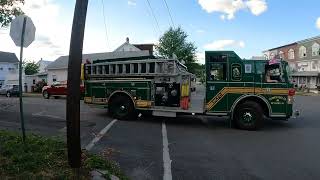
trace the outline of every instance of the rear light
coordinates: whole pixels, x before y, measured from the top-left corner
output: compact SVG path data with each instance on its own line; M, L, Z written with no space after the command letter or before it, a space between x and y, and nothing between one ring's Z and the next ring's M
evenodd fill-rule
M288 94L288 96L294 96L295 94L295 89L294 88L290 88Z

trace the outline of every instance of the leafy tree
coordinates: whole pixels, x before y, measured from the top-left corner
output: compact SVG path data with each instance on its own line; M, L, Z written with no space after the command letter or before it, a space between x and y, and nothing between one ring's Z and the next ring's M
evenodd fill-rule
M188 36L186 32L180 27L174 29L174 28L170 27L168 31L167 30L159 40L159 44L156 48L160 56L162 56L166 58L172 58L173 54L175 54L179 60L184 61L186 66L188 67L188 71L192 73L196 73L196 67L199 67L199 64L196 63L196 47L193 42L188 42L187 39Z
M203 83L204 81L205 83L205 65L203 64L196 63L192 63L189 68L188 70L191 72L189 69L190 69L194 72L191 73L195 74L198 80Z
M8 26L10 22L11 22L13 18L22 14L23 14L23 12L19 6L20 5L24 3L24 0L0 0L0 27L4 27Z
M39 71L40 66L34 62L27 62L27 64L26 62L24 66L25 74L28 75L32 75L38 73Z

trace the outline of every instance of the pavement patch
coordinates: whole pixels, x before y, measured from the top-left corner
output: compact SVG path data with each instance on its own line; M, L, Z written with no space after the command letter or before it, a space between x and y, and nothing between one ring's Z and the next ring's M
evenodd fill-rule
M50 118L55 119L65 120L65 118L58 116L46 114L46 111L40 111L42 112L32 113L32 116L42 117L46 117Z

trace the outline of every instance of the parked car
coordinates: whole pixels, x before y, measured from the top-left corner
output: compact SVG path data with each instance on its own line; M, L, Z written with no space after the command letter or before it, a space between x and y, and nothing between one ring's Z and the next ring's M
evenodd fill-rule
M3 85L0 89L0 95L6 95L8 97L15 96L19 96L20 92L19 94L19 85L12 84L8 85L10 84L6 85Z
M57 98L61 96L66 96L67 94L67 83L65 82L54 82L52 85L48 86L44 86L42 89L42 94L45 99L49 99L52 95L55 98ZM83 85L80 86L80 91L83 98L85 90Z

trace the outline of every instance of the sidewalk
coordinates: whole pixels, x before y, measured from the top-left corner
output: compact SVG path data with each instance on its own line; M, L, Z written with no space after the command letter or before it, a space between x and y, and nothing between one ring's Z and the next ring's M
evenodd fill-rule
M304 92L298 91L297 90L296 95L303 96L320 96L320 94L319 93L311 92Z
M23 97L42 97L42 94L40 93L23 93Z

